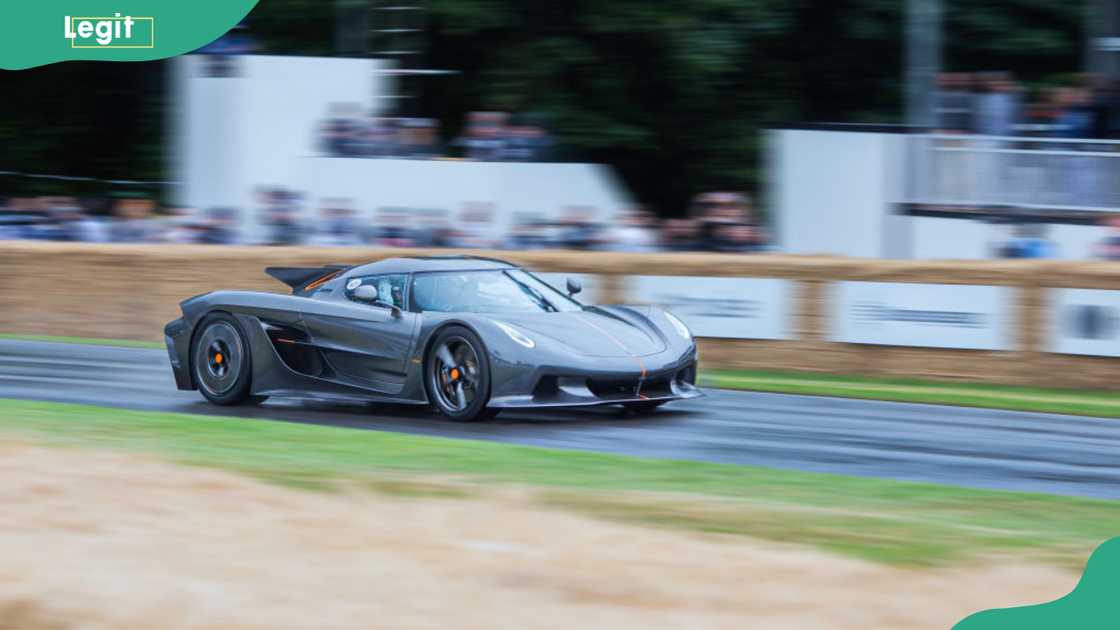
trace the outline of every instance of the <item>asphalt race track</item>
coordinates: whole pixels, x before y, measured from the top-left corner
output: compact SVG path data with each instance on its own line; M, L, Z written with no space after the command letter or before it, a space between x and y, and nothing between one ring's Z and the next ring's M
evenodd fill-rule
M340 427L381 430L678 459L767 466L836 473L1116 499L1120 497L1120 420L915 404L717 390L708 390L707 398L670 404L646 419L626 416L611 408L579 411L519 413L507 411L491 422L462 424L445 421L422 408L271 400L260 407L220 408L207 404L197 392L179 392L174 387L166 353L160 350L0 340L0 397L43 400L189 413L221 414Z

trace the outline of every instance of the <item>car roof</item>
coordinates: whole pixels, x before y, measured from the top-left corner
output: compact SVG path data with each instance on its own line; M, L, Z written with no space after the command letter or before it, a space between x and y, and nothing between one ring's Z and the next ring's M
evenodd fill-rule
M503 260L476 256L418 256L416 257L397 257L385 259L354 267L345 273L345 277L373 275L391 273L406 273L440 271L495 270L517 268L514 264Z

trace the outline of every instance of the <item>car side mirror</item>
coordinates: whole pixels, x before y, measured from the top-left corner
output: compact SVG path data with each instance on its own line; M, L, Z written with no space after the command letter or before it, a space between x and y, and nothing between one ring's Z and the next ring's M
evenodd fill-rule
M351 296L355 299L369 303L372 305L390 309L392 318L400 318L402 315L401 309L394 305L383 302L379 298L379 291L372 285L362 285L353 290Z
M567 291L570 296L580 293L582 290L582 284L579 280L575 278L569 277L566 281L566 285Z

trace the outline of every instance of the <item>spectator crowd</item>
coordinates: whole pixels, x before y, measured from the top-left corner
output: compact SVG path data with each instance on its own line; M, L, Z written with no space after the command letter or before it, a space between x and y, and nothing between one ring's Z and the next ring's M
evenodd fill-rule
M938 76L934 105L936 139L930 142L924 188L932 193L933 201L943 205L1023 207L1028 206L1070 209L1120 208L1120 181L1115 177L1120 163L1120 84L1088 73L1067 83L1029 91L1006 72L984 73L945 73Z
M1001 72L981 73L943 73L938 76L935 100L935 125L939 133L954 134L974 134L990 136L1028 136L1064 138L1107 139L1120 138L1120 84L1089 74L1081 75L1068 85L1046 87L1038 91L1033 99L1028 98L1028 90L1009 73Z
M531 250L549 248L628 252L688 251L753 252L767 249L768 236L755 215L749 197L741 192L713 192L697 196L687 217L660 219L645 208L638 207L619 212L607 222L593 207L569 206L553 217L529 212L513 213L509 228L499 227L493 203L467 202L454 214L448 210L384 207L361 213L349 198L323 198L314 212L307 208L302 193L282 188L262 187L256 191L256 215L248 218L234 208L219 207L203 210L175 205L158 208L154 200L142 195L123 195L110 199L82 199L68 196L0 197L0 240L40 240L118 243L177 243L460 248ZM260 226L250 238L242 229L249 218Z
M415 159L458 158L485 161L547 162L555 160L552 137L534 115L527 114L513 115L501 112L473 112L469 114L463 135L444 146L437 121L429 118L396 118L364 115L356 106L335 103L321 125L319 146L326 155L338 157L396 158Z

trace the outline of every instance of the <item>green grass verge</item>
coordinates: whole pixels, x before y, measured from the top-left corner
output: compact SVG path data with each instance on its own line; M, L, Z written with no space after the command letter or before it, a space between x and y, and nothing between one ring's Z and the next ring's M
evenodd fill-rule
M784 393L843 397L966 406L1105 417L1120 417L1120 393L1101 390L1053 389L968 383L951 383L914 379L898 379L811 373L733 370L710 370L702 373L701 384L713 387Z
M137 340L106 339L96 338L66 336L38 335L7 333L0 333L0 340L6 339L28 341L37 341L93 345L126 347L143 348L164 348L164 344L160 342Z
M452 498L465 495L462 484L482 489L493 483L511 483L536 488L537 499L548 505L613 519L658 526L757 537L769 540L806 544L879 562L907 565L952 564L985 555L1004 553L1079 566L1096 545L1120 531L1120 502L983 490L742 466L650 459L268 421L121 410L89 406L0 400L0 434L55 446L112 449L156 454L182 463L230 470L270 482L314 490L329 490L341 485L397 494ZM441 485L448 478L457 480L454 486Z

